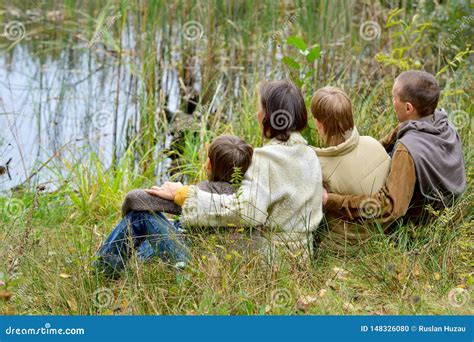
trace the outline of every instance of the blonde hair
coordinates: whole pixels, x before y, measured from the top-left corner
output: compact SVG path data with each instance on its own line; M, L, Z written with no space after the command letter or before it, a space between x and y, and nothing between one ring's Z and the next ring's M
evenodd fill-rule
M345 140L344 137L345 132L353 128L354 124L351 101L345 92L339 88L327 86L316 91L313 96L311 103L311 111L314 117L323 125L326 136L326 143L329 145L334 145Z

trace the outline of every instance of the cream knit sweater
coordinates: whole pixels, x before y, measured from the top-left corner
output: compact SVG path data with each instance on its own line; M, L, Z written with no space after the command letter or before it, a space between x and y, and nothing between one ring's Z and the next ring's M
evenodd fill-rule
M191 186L188 191L188 195L182 209L182 223L188 226L220 227L225 226L265 227L263 237L271 241L273 245L285 245L292 250L304 248L311 253L312 247L312 232L316 229L322 218L322 176L320 164L317 156L300 133L293 132L287 142L282 142L272 138L264 147L254 149L252 162L237 193L233 195L217 195L202 191L195 186Z

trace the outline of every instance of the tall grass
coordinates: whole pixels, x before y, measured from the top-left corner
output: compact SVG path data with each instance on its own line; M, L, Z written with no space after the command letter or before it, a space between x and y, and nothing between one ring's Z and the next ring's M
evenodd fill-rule
M389 10L400 2L374 2L370 5L346 1L298 1L286 3L217 0L208 2L188 1L119 1L67 1L64 6L64 29L51 36L53 24L46 22L37 26L38 33L49 46L36 56L59 56L58 52L72 44L70 38L80 32L90 39L102 29L111 13L122 14L110 30L106 30L102 42L109 54L98 58L113 59L119 76L129 70L136 98L137 115L128 122L126 145L121 148L117 136L117 158L111 167L104 166L103 155L97 153L84 160L79 150L69 149L46 167L57 176L54 191L45 192L31 184L0 198L0 280L6 284L0 287L0 314L396 314L472 314L472 206L472 114L468 116L468 124L458 125L469 170L469 189L457 207L439 213L436 220L425 226L401 225L391 234L376 233L357 253L341 256L322 250L309 266L289 257L271 268L263 267L256 253L243 253L236 246L234 231L192 231L188 235L193 252L191 266L179 274L159 260L143 265L133 256L127 270L119 280L103 279L90 269L95 251L120 218L120 203L128 190L154 185L155 180L169 177L192 183L203 179L202 166L205 160L205 145L220 133L236 134L257 147L264 143L256 119L258 104L256 88L258 82L278 75L283 78L287 70L277 57L277 48L290 57L298 53L279 36L269 45L270 55L264 47L271 35L283 28L312 44L319 43L324 54L313 66L317 72L304 86L306 101L322 85L331 84L343 87L352 99L356 124L362 134L381 137L396 124L390 92L397 67L377 64L374 54L400 48L384 26ZM472 65L463 60L438 76L445 90L440 104L451 112L458 110L472 113ZM434 30L422 38L424 56L410 50L406 56L422 59L426 68L435 73L465 47L462 43L463 31L455 41L458 47L449 47L439 54L432 39ZM170 65L178 70L182 100L178 113L167 113L167 96L159 81ZM368 42L360 39L358 28L362 20L378 20L383 29L380 41ZM183 24L191 19L202 23L204 39L196 42L176 38ZM448 15L449 30L454 31L463 8L450 12L450 3L436 8L437 12ZM198 73L191 61L195 56L201 61L201 92L191 95L187 86L192 85ZM400 17L409 22L415 13L440 26L429 14L429 4L416 10L406 10ZM314 129L308 129L304 134L313 144L319 141ZM45 1L42 9L62 8L59 1ZM461 302L447 295L457 288L463 288ZM296 23L284 26L289 14L298 13ZM178 137L167 150L167 134ZM158 174L170 157L173 161L171 167ZM14 56L14 47L4 41L3 46ZM24 45L36 52L37 40ZM173 49L180 51L180 60L173 60ZM402 1L404 8L411 8L412 1ZM14 5L26 9L30 4L22 2ZM87 23L85 33L79 23Z

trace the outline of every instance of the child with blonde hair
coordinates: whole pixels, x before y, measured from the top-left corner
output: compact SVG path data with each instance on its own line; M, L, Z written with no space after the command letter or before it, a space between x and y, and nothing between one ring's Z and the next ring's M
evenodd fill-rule
M324 187L329 192L340 194L369 195L376 193L383 187L390 168L390 158L381 144L371 136L360 136L354 123L351 100L341 89L333 87L325 87L316 91L311 101L311 111L316 122L318 132L327 147L314 148L321 163ZM323 239L323 244L331 249L340 250L345 250L351 246L356 245L368 237L368 232L363 224L344 221L339 219L336 215L326 215L327 226L328 230Z

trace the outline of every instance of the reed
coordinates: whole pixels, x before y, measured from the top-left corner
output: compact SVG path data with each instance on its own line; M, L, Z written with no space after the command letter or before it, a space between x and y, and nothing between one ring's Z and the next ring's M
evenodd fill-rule
M468 43L472 27L461 31L451 39L462 18L470 13L469 1L448 1L438 5L423 1L415 9L411 0L358 2L346 0L292 1L211 0L207 1L76 0L4 1L0 7L1 22L17 19L11 9L16 7L28 31L23 39L16 42L0 37L0 45L6 65L25 59L39 67L27 90L33 101L40 148L33 170L27 170L28 155L23 154L25 184L0 196L0 281L0 314L422 314L472 314L472 211L472 166L468 171L469 189L457 207L439 213L434 223L424 226L401 225L392 235L376 233L363 249L353 255L341 256L322 251L308 266L290 258L270 269L263 269L257 255L237 252L230 231L193 231L188 234L193 251L191 267L178 275L161 261L143 264L133 257L125 274L116 282L101 278L89 268L95 251L120 218L120 204L126 192L170 179L192 183L204 179L205 145L222 133L239 135L257 148L264 143L256 119L258 104L256 84L267 79L301 76L307 104L316 89L326 84L341 86L352 99L356 123L361 133L380 138L396 124L390 92L397 65L377 62L375 55L403 51L400 62L414 61L431 72L444 71L437 76L444 90L440 105L450 112L467 113L457 125L463 142L467 166L472 164L472 62ZM420 36L397 26L384 27L393 9L403 8L396 18L410 24L414 16L434 25L425 31L414 49L409 43ZM288 35L299 37L310 45L319 44L323 56L308 64L299 50L284 41ZM77 110L85 115L78 122L89 130L68 144L61 144L59 137ZM105 147L90 131L103 104L111 115L110 127L98 135L102 140L111 135ZM369 41L361 39L359 27L366 20L375 20L381 27L381 38ZM202 26L202 35L195 39L183 38L183 26L192 20ZM288 55L313 74L291 73L280 57ZM462 288L468 299L463 305L454 305L447 295L456 288ZM0 167L10 150L2 128L0 135ZM304 135L313 144L320 144L312 120ZM39 189L37 173L48 174L47 191ZM40 21L26 16L26 11L37 6L42 12ZM7 78L2 98L13 92L15 84ZM58 80L59 90L47 88L52 78ZM48 64L63 66L52 74L47 71ZM84 97L86 105L80 105L68 96ZM284 304L275 303L275 294L284 294ZM0 112L9 113L8 104L0 101ZM440 51L439 39L450 43ZM396 38L409 33L408 41ZM43 134L50 129L54 136Z

